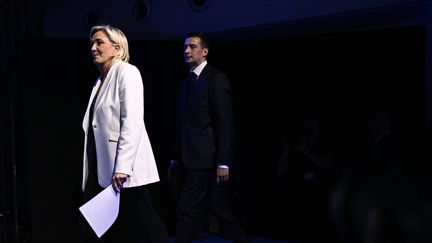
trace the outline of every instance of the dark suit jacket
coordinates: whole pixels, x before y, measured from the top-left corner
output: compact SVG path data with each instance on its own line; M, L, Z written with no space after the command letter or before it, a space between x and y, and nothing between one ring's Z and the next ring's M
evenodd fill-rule
M187 168L194 169L214 168L218 162L228 165L233 159L233 141L234 137L233 110L231 100L231 91L230 84L225 74L207 64L198 78L190 96L188 90L189 86L187 77L180 81L178 100L177 127L177 136L174 154L174 158L181 163Z

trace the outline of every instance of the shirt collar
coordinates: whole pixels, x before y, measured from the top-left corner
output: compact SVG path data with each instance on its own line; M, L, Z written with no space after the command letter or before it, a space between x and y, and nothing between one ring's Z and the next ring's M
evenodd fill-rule
M205 61L203 62L194 69L190 71L193 72L194 72L198 77L206 65L207 63L207 61Z

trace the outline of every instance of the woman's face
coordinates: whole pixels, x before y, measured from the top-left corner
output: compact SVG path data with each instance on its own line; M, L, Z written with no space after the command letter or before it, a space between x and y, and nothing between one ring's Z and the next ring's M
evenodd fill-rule
M109 67L118 50L118 45L111 42L103 31L97 31L93 36L91 40L91 52L93 59L94 65Z

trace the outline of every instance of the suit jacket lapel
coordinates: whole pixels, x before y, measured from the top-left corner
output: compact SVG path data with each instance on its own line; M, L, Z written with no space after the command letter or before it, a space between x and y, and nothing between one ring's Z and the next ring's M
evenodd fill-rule
M195 84L193 89L191 92L190 97L188 101L188 110L190 110L193 102L194 102L198 92L200 91L202 87L202 81L206 79L209 68L209 64L207 64L202 71L195 82Z
M200 75L195 82L196 82L193 89L188 94L187 101L187 105L188 109L186 110L190 111L192 106L193 102L195 102L195 99L200 89L200 85L201 75ZM189 86L188 81L186 87L188 90L188 84ZM185 91L188 92L190 91Z
M116 68L119 62L120 61L116 61L111 67L107 75L107 76L102 84L102 87L101 87L98 95L97 96L95 104L95 108L94 113L96 113L99 108L100 105L103 98L106 94L111 81L113 79L112 77L116 75L112 74L116 72Z

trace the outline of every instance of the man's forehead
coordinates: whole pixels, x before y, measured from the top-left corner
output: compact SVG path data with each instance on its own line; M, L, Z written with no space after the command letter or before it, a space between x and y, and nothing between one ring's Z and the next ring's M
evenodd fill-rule
M200 43L200 38L196 37L190 37L186 39L185 42L185 46L186 44L188 45L192 44L199 45Z

